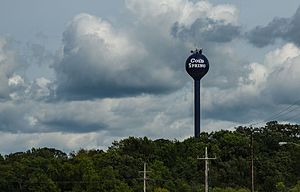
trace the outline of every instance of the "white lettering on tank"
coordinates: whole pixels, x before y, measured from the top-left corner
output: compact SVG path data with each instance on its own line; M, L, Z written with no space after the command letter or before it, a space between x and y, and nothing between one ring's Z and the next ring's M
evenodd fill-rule
M189 63L189 68L206 68L206 64L199 64Z

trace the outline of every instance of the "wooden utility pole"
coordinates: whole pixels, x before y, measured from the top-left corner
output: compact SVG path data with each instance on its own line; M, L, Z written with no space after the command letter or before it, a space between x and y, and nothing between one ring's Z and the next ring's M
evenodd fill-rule
M144 190L142 191L146 192L146 184L148 177L147 179L147 174L145 173L150 172L152 171L147 171L146 168L146 163L144 163L144 171L138 171L142 173L143 173L144 188Z
M207 152L207 147L205 147L205 157L203 158L196 158L200 160L205 160L205 192L208 192L208 170L209 172L208 164L209 162L207 161L212 160L217 158L209 158Z
M253 139L253 129L251 132L251 192L254 192L254 154Z

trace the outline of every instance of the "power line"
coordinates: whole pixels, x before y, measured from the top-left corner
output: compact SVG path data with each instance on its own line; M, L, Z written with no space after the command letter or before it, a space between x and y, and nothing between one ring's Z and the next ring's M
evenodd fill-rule
M296 113L296 114L285 119L282 120L284 121L288 121L295 118L296 117L300 116L300 112Z
M280 110L279 111L272 114L263 120L261 121L256 121L255 123L255 121L248 125L249 126L251 127L256 125L270 121L274 119L277 119L286 115L298 109L299 109L299 105L298 105L300 101L300 99L297 100L293 103L288 106L285 107ZM291 108L295 106L296 106L296 108Z
M274 119L278 118L277 119L294 111L300 108L299 107L299 106L296 106L296 105L296 103L293 104L287 107L283 110L282 109L279 113L268 118L265 120L270 120ZM296 107L295 108L291 108L294 107L295 105Z

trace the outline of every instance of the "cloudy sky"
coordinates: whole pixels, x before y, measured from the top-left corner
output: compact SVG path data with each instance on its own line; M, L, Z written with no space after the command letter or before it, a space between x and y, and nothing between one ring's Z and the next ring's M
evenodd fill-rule
M209 132L222 129L231 129L239 125L262 125L269 120L277 120L281 122L300 123L300 88L300 4L298 0L281 1L267 0L263 1L219 0L200 1L196 0L124 0L104 1L54 0L48 1L28 0L24 1L12 0L0 0L0 153L5 154L29 149L33 147L53 147L68 152L82 148L97 148L104 149L114 141L130 136L175 139L179 140L193 136L193 80L186 74L184 63L193 48L202 48L210 63L210 72L202 79L201 98L202 131Z

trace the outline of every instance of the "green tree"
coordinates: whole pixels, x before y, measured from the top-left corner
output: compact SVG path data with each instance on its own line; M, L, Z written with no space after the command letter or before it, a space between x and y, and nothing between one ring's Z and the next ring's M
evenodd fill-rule
M290 189L289 192L300 192L300 181L298 181L297 184Z
M287 190L285 185L284 182L280 182L276 183L276 190L279 192L286 192Z
M0 155L0 191L66 191L81 192L98 191L105 192L109 191L140 192L143 188L142 176L138 171L142 171L144 162L147 163L148 170L153 171L149 175L148 187L149 191L196 192L203 192L204 174L204 162L197 160L197 156L203 157L205 147L208 147L209 157L217 156L216 160L210 161L209 168L209 184L213 192L248 192L251 185L250 166L251 154L250 139L253 134L255 184L256 190L266 192L283 191L300 192L300 148L296 145L289 145L279 146L278 142L283 141L294 143L300 143L300 125L280 124L276 121L268 123L263 127L253 129L248 127L237 127L235 131L222 130L210 133L201 133L199 138L188 138L182 141L161 139L153 140L146 137L140 138L131 137L115 142L105 151L96 149L92 150L81 150L67 154L59 150L51 148L33 148L25 152L12 153L4 156Z
M154 192L168 192L170 191L164 188L162 188L158 187L160 188L156 188L155 187Z
M36 172L37 173L32 174L28 179L28 183L26 185L26 191L43 192L47 191L52 192L58 192L59 190L55 183L49 178L45 174Z

